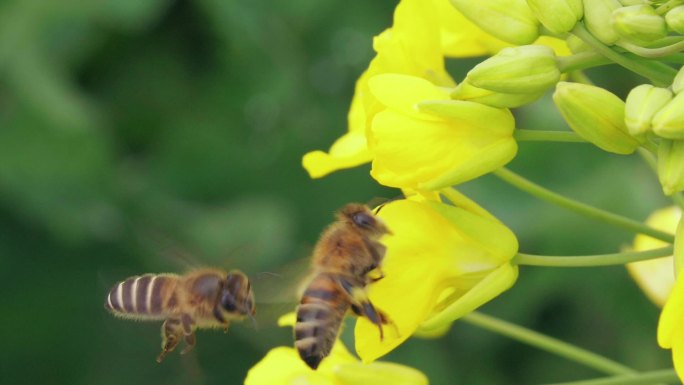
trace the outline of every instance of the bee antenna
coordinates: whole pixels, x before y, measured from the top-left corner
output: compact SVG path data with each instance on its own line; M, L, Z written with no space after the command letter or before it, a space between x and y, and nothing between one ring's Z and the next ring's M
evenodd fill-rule
M389 203L403 198L405 196L401 195L398 195L390 199L385 199L382 203L378 204L376 208L373 210L373 214L376 215L378 215L382 208Z
M257 322L255 318L252 314L249 313L247 314L251 321L255 330L258 330L258 327Z

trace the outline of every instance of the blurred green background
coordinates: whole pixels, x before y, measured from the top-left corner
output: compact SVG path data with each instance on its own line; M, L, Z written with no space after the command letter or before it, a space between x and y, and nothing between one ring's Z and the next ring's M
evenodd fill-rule
M280 294L297 282L299 261L306 258L321 229L332 220L332 212L346 202L396 197L397 191L380 187L368 176L369 166L336 173L322 180L310 180L299 164L303 152L325 148L346 129L346 114L355 81L372 57L371 37L390 25L395 1L296 0L292 1L42 0L6 0L0 3L0 347L0 384L239 384L248 370L273 346L291 344L291 330L274 327L274 317L293 308ZM659 310L644 298L621 266L592 269L522 268L517 286L485 307L483 311L583 346L642 370L669 367L669 353L658 349L654 336ZM243 269L262 285L258 332L248 325L234 325L228 334L200 330L196 351L184 358L172 353L161 366L154 361L159 348L159 324L117 320L102 308L106 293L116 281L145 272L183 272L189 259L203 265ZM532 384L594 377L597 373L548 354L458 322L446 337L438 340L410 340L386 358L424 370L433 384ZM523 143L511 168L548 187L584 201L641 220L652 210L667 204L651 171L636 157L610 156L588 145ZM537 201L489 176L463 186L463 190L499 217L518 234L522 252L561 255L613 252L631 242L632 235ZM519 128L566 129L548 97L518 112ZM639 80L613 68L590 72L594 80L623 94ZM449 63L457 80L478 59ZM258 275L263 271L280 272L280 276Z

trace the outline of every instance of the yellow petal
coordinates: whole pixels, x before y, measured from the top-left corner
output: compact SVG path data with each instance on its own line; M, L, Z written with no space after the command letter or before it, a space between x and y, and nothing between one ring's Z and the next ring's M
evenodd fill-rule
M477 285L468 291L438 314L424 322L421 328L424 332L440 328L471 312L499 295L511 287L516 281L518 274L518 267L510 264L504 264L489 274L483 279L478 282Z
M402 365L384 362L375 362L369 365L358 363L352 363L340 365L335 372L338 379L345 385L365 385L369 384L380 385L428 385L428 380L426 376L418 370Z
M434 0L439 14L442 51L444 55L451 57L470 57L490 55L495 53L502 49L511 45L485 32L476 25L463 16L448 0Z
M295 349L288 347L278 347L273 349L258 363L248 371L244 384L247 385L289 385L293 384L312 385L332 385L335 383L331 379L326 377L324 372L313 371L306 366L299 357Z
M455 120L445 121L431 121L410 118L406 115L387 110L376 115L372 127L372 134L375 144L374 148L375 156L370 174L381 184L392 187L419 189L434 189L463 182L484 174L502 166L515 156L517 145L512 138L512 119L506 128L486 121L475 122L476 116L463 116L464 123ZM511 132L509 136L493 132L507 130ZM481 116L481 119L495 119L496 115L488 117ZM478 103L459 102L474 105ZM479 106L474 108L474 112L478 111Z
M684 324L684 280L681 275L677 280L669 297L661 313L659 321L657 334L658 344L663 348L671 348L676 332L682 330L682 324Z
M662 308L675 283L674 266L673 256L661 258L631 263L627 265L628 270L633 278L648 297L652 301ZM672 206L656 211L648 217L645 223L654 228L667 232L674 233L681 216L681 210L676 206ZM645 235L640 234L635 237L633 249L636 251L642 251L665 247L669 245L668 243Z
M372 155L367 146L366 138L364 133L349 132L337 140L333 145L328 153L321 151L313 151L305 154L302 160L302 164L309 174L311 178L320 178L336 170L354 167L371 161Z
M437 87L428 81L418 77L399 74L383 74L374 76L368 82L370 90L377 100L387 107L407 115L423 119L437 120L438 118L428 114L420 113L417 107L418 103L428 100L448 100L450 92L446 89Z

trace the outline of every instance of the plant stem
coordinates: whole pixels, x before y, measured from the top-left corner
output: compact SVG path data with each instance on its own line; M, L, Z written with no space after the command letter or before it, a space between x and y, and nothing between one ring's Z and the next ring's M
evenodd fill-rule
M501 168L494 171L493 174L512 185L538 198L549 202L586 216L633 232L645 234L657 239L670 243L674 242L674 237L672 234L655 229L640 222L576 201L561 195L536 184L505 168Z
M519 265L555 267L591 267L600 266L621 265L632 262L673 255L673 247L669 246L661 248L643 251L634 251L618 253L580 256L553 256L535 255L519 253L514 257L513 262Z
M621 375L603 378L570 382L556 383L551 385L643 385L652 384L656 382L671 384L676 383L680 383L676 373L673 369L668 369L629 375Z
M677 72L672 68L659 62L646 62L629 58L605 45L597 39L584 27L583 23L579 22L571 32L583 41L597 52L616 63L652 81L655 85L663 87L671 84Z
M658 58L678 53L684 48L684 40L681 40L665 47L653 48L641 47L635 44L630 43L627 41L623 41L617 42L620 46L639 56L647 58Z
M600 372L608 374L629 374L636 373L636 371L619 363L597 354L529 329L477 312L472 312L460 319L466 322L486 330L511 338L515 340L549 352L592 368Z
M564 73L603 65L611 64L614 63L604 56L596 52L590 51L584 51L573 55L557 57L556 59L560 72Z
M561 131L539 130L519 129L514 130L514 138L519 141L535 141L558 142L587 142L573 131Z

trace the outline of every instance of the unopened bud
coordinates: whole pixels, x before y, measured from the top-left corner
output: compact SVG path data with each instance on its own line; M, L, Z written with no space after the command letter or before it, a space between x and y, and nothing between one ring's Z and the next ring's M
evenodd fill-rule
M628 133L624 120L625 103L615 95L604 89L599 87L576 83L558 82L553 99L561 114L572 129L583 138L606 151L621 154L630 154L639 146L639 142Z
M671 139L684 139L684 93L679 93L662 108L654 117L652 123L654 133L661 137Z
M561 34L570 31L583 16L583 9L582 0L527 0L528 5L541 24L554 34Z
M527 4L526 0L493 0L483 1L461 0L451 0L452 5L461 13L472 22L488 33L500 39L513 44L520 45L529 44L536 40L539 35L539 26L538 21Z
M460 100L471 101L498 108L515 108L532 102L543 96L544 91L537 93L502 93L475 87L466 80L457 86L451 95L451 99Z
M681 5L674 8L667 12L665 16L666 23L668 28L673 31L680 34L684 34L684 5Z
M617 33L626 39L638 42L647 42L665 37L667 34L665 19L661 16L649 5L644 4L618 8L612 14L612 24Z
M668 196L680 191L684 190L684 141L664 139L660 141L658 148L658 162L657 166L658 176L664 193Z
M646 134L651 128L651 122L656 113L668 103L672 98L672 93L669 89L656 87L649 84L643 84L632 89L627 97L625 104L625 122L629 133L643 143L646 139Z
M623 6L616 0L583 0L584 10L584 22L588 30L598 39L606 45L611 45L617 41L619 37L610 22L613 11Z
M506 93L537 93L545 91L559 81L560 75L553 50L549 47L540 45L526 45L528 46L508 47L474 67L467 75L466 80L474 86L488 90Z
M675 78L671 87L673 92L676 94L680 93L684 88L684 66L681 66Z

